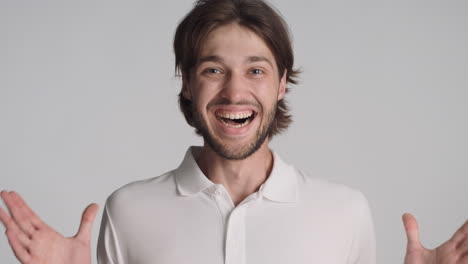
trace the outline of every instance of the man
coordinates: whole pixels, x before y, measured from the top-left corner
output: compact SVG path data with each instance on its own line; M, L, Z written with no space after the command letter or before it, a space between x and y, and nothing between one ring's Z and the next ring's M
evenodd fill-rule
M178 101L186 119L204 139L203 147L190 147L178 168L155 178L131 183L119 189L108 198L104 211L98 245L98 263L371 263L375 263L375 242L371 214L365 197L358 191L309 176L282 161L280 156L269 149L268 144L272 137L286 128L291 121L284 99L288 83L294 83L298 72L293 69L293 56L286 25L277 13L261 0L201 0L177 27L174 43L176 67L182 74L182 90ZM78 234L72 238L63 238L39 219L15 192L2 192L2 196L12 216L0 209L0 218L7 228L7 236L17 258L24 263L91 263L90 248L90 230L97 211L97 205L92 204L85 210ZM434 250L424 250L418 239L418 230L415 218L408 214L403 217L409 242L405 263L468 263L468 224L464 225L450 240Z

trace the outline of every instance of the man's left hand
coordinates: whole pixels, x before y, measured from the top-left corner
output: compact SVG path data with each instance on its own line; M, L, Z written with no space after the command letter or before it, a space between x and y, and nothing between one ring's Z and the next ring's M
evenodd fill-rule
M424 248L419 239L419 233L417 221L414 216L406 212L402 217L408 241L407 246L407 250L405 258L405 264L468 264L468 220L459 228L452 238L438 247L431 250Z

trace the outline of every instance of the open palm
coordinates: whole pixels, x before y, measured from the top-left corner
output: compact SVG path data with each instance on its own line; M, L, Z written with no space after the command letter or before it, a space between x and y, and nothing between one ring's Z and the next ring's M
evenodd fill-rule
M16 192L12 192L2 191L0 195L4 201L11 215L7 214L0 206L0 221L6 226L6 234L11 247L15 255L21 263L42 264L91 264L91 251L90 242L92 225L99 207L95 204L91 204L84 210L78 233L72 237L64 237L41 220L30 208Z
M451 239L434 249L430 250L423 247L419 239L419 231L417 221L413 215L407 213L403 215L403 220L408 242L405 260L405 264L468 264L468 221L455 233Z

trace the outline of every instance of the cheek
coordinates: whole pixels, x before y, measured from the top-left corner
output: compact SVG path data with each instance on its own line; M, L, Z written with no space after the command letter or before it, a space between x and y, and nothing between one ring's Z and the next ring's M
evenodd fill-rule
M270 82L261 82L263 83L258 83L255 88L256 92L255 92L258 99L264 106L265 107L269 107L273 102L279 100L277 99L278 93L278 83Z
M194 99L196 102L199 109L199 111L205 112L208 104L212 99L214 96L216 92L216 87L212 84L204 82L199 82L195 87L194 92L193 90L194 95Z

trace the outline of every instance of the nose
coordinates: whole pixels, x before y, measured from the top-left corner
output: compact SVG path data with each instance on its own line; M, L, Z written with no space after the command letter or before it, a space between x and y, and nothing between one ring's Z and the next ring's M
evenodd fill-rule
M242 101L248 98L247 96L249 89L248 82L242 74L231 72L226 78L223 84L222 89L220 92L220 96L225 99L227 99L234 104Z

